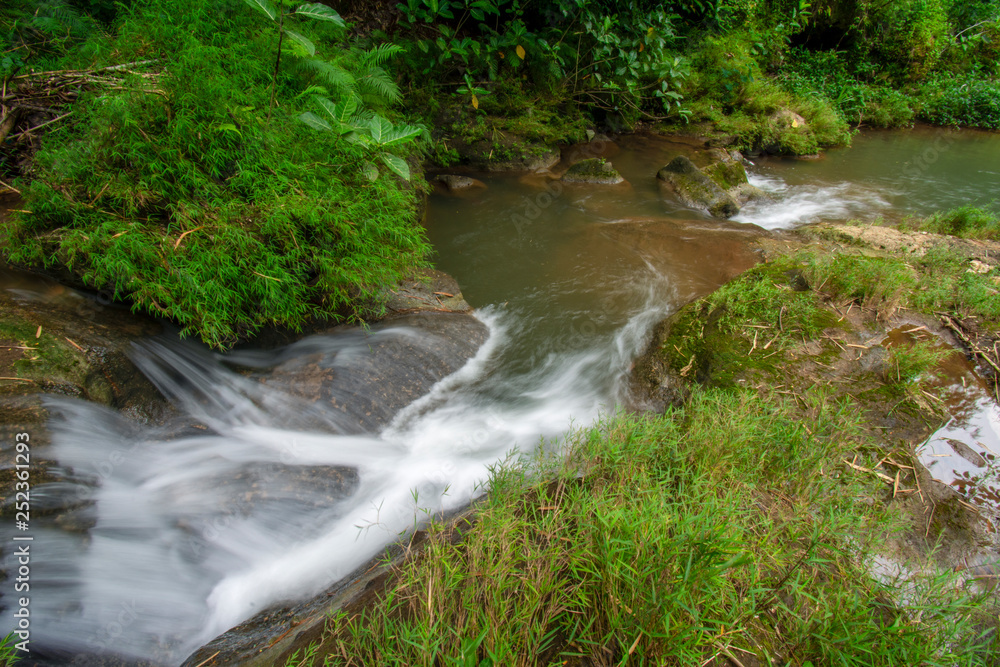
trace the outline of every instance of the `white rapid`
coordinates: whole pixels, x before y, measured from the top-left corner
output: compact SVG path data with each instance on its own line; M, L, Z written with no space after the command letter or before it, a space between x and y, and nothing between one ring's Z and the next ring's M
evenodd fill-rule
M887 210L889 206L884 191L847 181L822 184L808 184L790 185L778 176L759 173L751 165L748 169L748 178L751 184L763 190L769 197L746 205L733 220L738 222L755 224L766 229L786 229L809 223L823 221L845 221L854 218L867 218Z
M86 530L64 530L54 524L36 533L33 568L33 642L55 661L86 653L109 653L176 666L200 645L272 604L311 596L346 575L430 515L460 507L484 491L490 468L509 456L557 446L571 426L589 424L618 401L623 377L653 324L666 314L670 288L664 278L651 275L626 297L630 314L619 326L562 341L549 339L551 351L526 366L506 359L513 349L531 345L536 332L528 316L512 307L488 307L477 314L489 329L489 338L470 361L395 415L387 425L367 433L350 414L286 393L248 372L288 366L322 352L337 376L366 363L386 344L438 348L448 343L437 334L400 324L375 332L311 338L277 352L234 353L226 358L174 340L150 340L136 349L135 361L182 413L165 428L139 427L106 409L81 401L51 398L53 453L70 481L38 488L38 495L78 504L77 517ZM358 401L357 386L342 386L333 391L340 402ZM387 368L387 382L401 369Z

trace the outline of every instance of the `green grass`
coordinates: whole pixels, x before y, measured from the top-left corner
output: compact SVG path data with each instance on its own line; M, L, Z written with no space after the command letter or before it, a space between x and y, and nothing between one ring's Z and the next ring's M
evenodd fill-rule
M850 254L817 254L807 259L810 282L818 291L822 291L841 299L853 299L864 307L874 309L879 320L888 320L903 305L918 282L916 269L901 259L889 257L872 257Z
M933 247L924 255L905 261L897 257L871 256L864 254L806 255L806 272L813 287L837 300L852 301L865 308L870 308L878 320L887 321L902 307L933 315L942 312L963 318L977 318L986 329L1000 329L1000 300L995 282L996 270L984 275L969 271L969 260L964 254L942 245Z
M110 44L115 62L154 59L153 78L134 75L118 90L95 90L75 105L72 122L50 133L35 160L30 183L21 183L27 210L2 231L6 259L18 264L70 273L87 286L112 290L117 298L130 300L136 309L175 320L190 335L224 348L268 325L297 328L314 318L361 317L378 293L424 260L429 248L415 215L417 203L413 188L385 173L372 183L365 175L371 152L332 133L314 131L295 118L311 104L293 96L314 80L311 73L288 66L280 72L278 109L269 117L269 89L273 60L259 55L273 52L274 33L258 21L252 9L238 2L222 12L195 0L179 3L143 2L125 18Z
M397 579L377 603L356 614L333 617L314 660L304 664L516 665L561 664L588 657L602 664L693 665L717 657L754 655L772 664L908 665L913 664L973 664L978 656L972 619L976 601L951 589L946 580L918 581L906 608L896 602L900 591L872 579L863 565L895 518L871 499L881 494L872 477L852 474L836 462L864 450L853 437L857 413L849 403L828 400L821 392L808 397L807 419L791 404L741 390L696 390L686 407L659 417L615 417L579 435L567 459L515 463L495 470L488 499L477 509L475 526L457 539L438 526L422 555L403 564Z
M944 212L940 212L923 219L909 220L903 227L909 229L914 229L964 238L1000 240L1000 216L993 212L985 209L971 206L963 206Z

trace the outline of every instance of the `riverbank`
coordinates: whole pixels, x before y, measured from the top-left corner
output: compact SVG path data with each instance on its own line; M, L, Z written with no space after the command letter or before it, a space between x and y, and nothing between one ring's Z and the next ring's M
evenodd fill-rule
M965 362L970 329L982 333L976 349L986 348L996 334L997 244L891 231L875 236L877 228L822 226L760 240L767 261L664 321L633 373L636 402L659 411L615 416L570 438L561 454L510 463L497 471L470 528L437 525L418 556L398 565L381 593L330 618L322 637L299 649L285 664L430 664L446 655L457 664L630 663L643 660L720 665L793 664L917 664L928 661L995 665L998 555L995 457L982 448L978 475L950 487L935 458L919 448L943 422L976 404L973 384L986 395L996 392L995 356ZM955 444L954 457L978 457ZM922 280L940 285L937 291L916 287ZM909 238L910 244L890 245L885 238Z

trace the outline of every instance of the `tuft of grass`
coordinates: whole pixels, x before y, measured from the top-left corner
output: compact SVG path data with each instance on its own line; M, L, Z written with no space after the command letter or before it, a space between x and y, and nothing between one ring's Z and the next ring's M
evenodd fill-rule
M963 238L1000 240L1000 217L994 213L985 209L971 206L963 206L944 212L937 213L916 224L917 229L940 234L945 234Z
M489 496L478 511L475 527L458 538L437 526L424 554L404 564L393 584L374 605L354 615L342 614L330 620L323 642L314 647L327 665L536 665L588 660L602 664L701 664L712 658L747 654L788 664L877 665L970 662L981 644L971 619L976 600L952 589L944 579L927 580L907 591L908 606L899 603L901 590L872 578L862 565L893 516L865 499L879 492L871 476L840 474L830 462L848 456L857 413L848 402L828 400L821 392L807 397L810 418L804 420L791 404L742 390L696 390L687 406L660 417L617 416L575 437L569 456L560 460L524 461L493 471Z
M918 273L913 267L900 259L888 257L872 257L850 254L825 255L811 255L807 260L807 273L815 289L831 294L834 298L855 300L864 307L873 309L880 320L885 321L892 317L898 309L907 303L908 296L918 284Z
M917 342L911 345L896 345L889 348L887 363L884 374L884 379L888 384L911 385L935 371L941 362L954 352L952 348L925 342Z

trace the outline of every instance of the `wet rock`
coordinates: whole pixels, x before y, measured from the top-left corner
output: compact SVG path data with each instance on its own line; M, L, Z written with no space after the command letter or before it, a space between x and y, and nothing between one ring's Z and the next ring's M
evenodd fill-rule
M752 201L768 198L765 192L749 183L748 177L742 159L742 155L737 151L727 151L716 149L708 153L715 161L701 170L731 196L732 196L741 207Z
M387 320L372 327L363 345L364 354L350 353L336 343L337 334L357 334L357 327L339 327L324 335L314 336L299 342L281 353L288 358L272 368L252 374L268 388L303 400L312 410L299 409L278 424L286 428L328 430L304 420L312 418L335 424L340 433L372 433L385 426L399 410L423 395L438 381L462 367L488 337L488 328L477 319L466 313L416 312Z
M739 205L736 199L705 173L700 170L690 159L679 155L657 173L657 178L668 187L687 205L707 210L713 217L726 218L736 215L739 211Z
M560 161L560 152L540 144L535 144L515 135L498 132L490 134L493 139L468 139L457 136L450 141L464 162L476 168L491 172L532 171L548 169Z
M594 158L612 158L620 152L620 147L613 141L605 135L601 134L596 134L589 142L585 143L575 144L565 148L562 154L562 162L566 165L572 165L584 160Z
M451 174L442 174L434 177L434 182L440 185L443 190L450 193L463 192L471 190L486 189L487 186L480 180L466 176Z
M611 185L622 184L625 180L613 167L612 163L602 158L588 158L576 163L563 175L561 180L566 182Z
M67 473L50 458L47 426L50 414L45 397L53 394L85 399L113 408L135 422L158 423L173 412L165 399L130 360L131 344L135 339L158 332L161 326L149 318L133 314L98 295L90 295L63 286L46 277L5 269L0 275L0 357L0 419L0 513L13 513L12 493L15 477L13 448L16 434L25 433L30 437L32 487L71 482ZM48 496L32 494L34 512L39 515L56 513L80 506L79 494L68 500L56 485Z
M411 278L404 281L389 293L386 308L390 316L425 310L459 312L469 312L473 309L464 299L457 281L449 275L435 269L424 269L416 272Z

